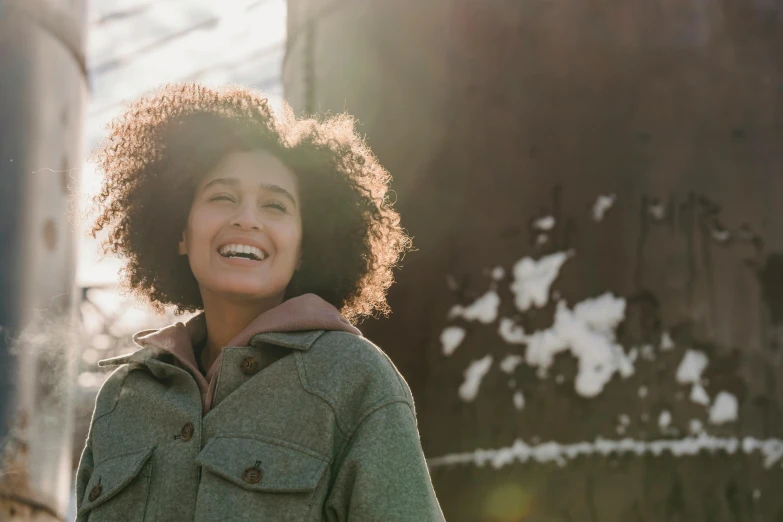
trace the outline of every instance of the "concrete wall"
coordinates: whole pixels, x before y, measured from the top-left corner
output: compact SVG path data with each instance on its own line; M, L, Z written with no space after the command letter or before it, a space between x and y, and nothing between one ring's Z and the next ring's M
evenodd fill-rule
M407 256L391 294L392 318L363 323L362 330L390 354L410 383L417 401L421 437L448 521L768 521L783 517L783 500L775 493L783 476L783 347L783 256L783 146L783 3L703 0L637 2L469 0L327 2L289 0L289 49L284 71L286 95L298 111L355 113L369 142L394 177L398 206L419 250Z

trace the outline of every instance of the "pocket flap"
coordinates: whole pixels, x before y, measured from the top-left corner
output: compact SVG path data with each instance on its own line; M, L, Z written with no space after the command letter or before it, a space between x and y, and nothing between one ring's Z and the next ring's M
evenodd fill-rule
M111 458L98 464L94 469L85 490L79 511L79 515L100 505L112 498L134 479L138 474L151 455L154 448L150 447L141 451Z
M204 448L199 456L198 462L210 471L243 488L254 491L297 492L311 491L315 489L329 461L309 450L284 441L270 441L241 437L214 437Z

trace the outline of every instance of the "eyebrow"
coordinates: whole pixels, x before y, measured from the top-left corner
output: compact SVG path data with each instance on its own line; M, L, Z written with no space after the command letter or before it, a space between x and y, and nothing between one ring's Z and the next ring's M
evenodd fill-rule
M262 183L258 187L285 196L296 206L296 201L292 194L281 186L274 184L268 184ZM237 178L217 178L210 181L203 187L202 192L215 185L227 185L235 188L241 184Z

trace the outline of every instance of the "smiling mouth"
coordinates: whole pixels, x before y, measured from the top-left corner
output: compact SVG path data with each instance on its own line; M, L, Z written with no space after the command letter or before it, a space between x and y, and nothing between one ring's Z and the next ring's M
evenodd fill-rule
M242 258L257 261L262 261L269 257L267 253L256 247L246 245L230 244L222 247L218 250L219 255L226 258Z

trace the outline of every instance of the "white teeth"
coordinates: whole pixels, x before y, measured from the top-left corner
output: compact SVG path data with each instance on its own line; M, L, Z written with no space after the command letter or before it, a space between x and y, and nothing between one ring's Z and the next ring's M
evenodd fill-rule
M228 244L230 245L225 245L219 249L219 253L225 256L233 254L251 254L260 260L266 259L267 255L257 247L239 244Z

